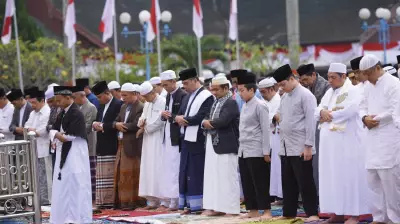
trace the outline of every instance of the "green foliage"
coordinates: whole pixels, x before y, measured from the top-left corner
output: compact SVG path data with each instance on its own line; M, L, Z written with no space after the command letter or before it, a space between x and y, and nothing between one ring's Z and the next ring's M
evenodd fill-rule
M43 36L43 32L41 30L37 25L33 19L29 15L27 11L26 4L26 0L17 0L16 2L15 0L16 8L17 22L18 24L19 38L23 40L30 41L34 42L35 41ZM5 9L6 1L4 0L0 2L0 30L2 30L3 22L5 13ZM13 31L13 38L15 38L14 33ZM13 30L14 28L14 23L13 25Z

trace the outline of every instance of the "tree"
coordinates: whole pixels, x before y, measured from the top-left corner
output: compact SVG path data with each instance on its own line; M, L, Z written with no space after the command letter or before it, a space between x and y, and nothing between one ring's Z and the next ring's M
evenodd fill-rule
M17 0L19 1L15 1L16 7L17 22L18 24L19 38L23 40L26 40L34 42L35 41L41 37L43 37L43 33L42 31L37 25L33 19L29 15L27 11L26 4L26 0ZM3 23L5 12L5 10L6 0L2 0L4 1L0 1L0 30L2 30ZM15 38L14 33L13 31L13 38Z
M162 47L163 63L165 68L173 70L180 70L184 68L193 67L198 69L198 60L197 41L196 37L192 36L182 35L175 35L171 40L167 40L162 43ZM202 60L218 59L222 61L222 62L226 62L228 59L224 51L224 44L223 39L219 37L214 35L208 35L201 38L202 56Z

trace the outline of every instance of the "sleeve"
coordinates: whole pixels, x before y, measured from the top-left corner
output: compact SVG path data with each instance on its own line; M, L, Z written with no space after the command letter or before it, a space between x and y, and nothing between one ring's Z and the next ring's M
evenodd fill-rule
M367 115L368 115L368 94L367 89L364 85L364 87L358 87L360 88L364 88L364 90L362 94L361 95L361 99L359 107L359 117L362 118Z
M262 133L262 139L263 155L270 155L271 150L270 145L270 123L268 106L266 104L262 104L257 106L257 116L258 116L261 127Z
M388 89L387 98L389 99L390 105L390 110L393 121L397 128L400 128L400 82L396 82L392 87Z
M354 118L358 113L359 109L360 99L359 92L355 89L352 90L348 92L348 98L346 104L343 109L336 111L331 112L333 119L331 120L335 123L341 123L346 121L349 119Z
M331 90L328 90L324 95L321 100L320 104L318 106L315 110L314 116L316 121L320 120L320 114L322 110L328 108L329 104L329 101L332 93Z
M150 134L161 129L165 124L165 122L161 120L161 112L165 106L165 100L163 100L162 103L158 104L155 109L154 107L153 109L160 111L157 118L153 121L146 121L146 122L145 129L144 127L146 133Z
M17 125L17 112L19 112L19 111L14 109L14 110L11 123L9 127L10 132L14 134L16 134L15 132Z
M7 110L6 116L5 120L10 121L10 124L8 126L9 128L12 124L14 111L14 108ZM6 134L7 133L13 133L10 130L10 128L6 129L8 128L6 128L2 130L2 133Z
M183 118L187 121L188 121L188 126L193 126L200 125L206 115L210 112L212 105L214 101L214 96L210 96L204 101L199 110L197 114L193 116L188 116Z
M97 114L97 110L95 106L94 107L94 104L92 108L91 106L89 112L84 115L85 119L85 124L87 134L88 133L92 132L92 125L93 123L96 119Z
M33 110L30 114L28 119L25 123L24 128L33 128L33 119L35 115L31 114L33 113Z
M138 121L138 127L140 127L144 121L145 120L148 108L149 103L148 105L147 101L144 105L144 107L141 115Z
M44 113L40 116L39 121L39 125L40 126L36 127L36 131L38 135L39 136L43 136L47 134L47 130L46 130L48 119L49 121L50 114L50 110L46 113Z
M104 131L113 131L114 129L113 125L115 120L111 120L113 121L105 122L104 121L103 127ZM115 117L118 116L119 113L122 105L122 102L118 102L120 103L115 104L113 109L114 111ZM111 109L111 108L107 108L110 109ZM109 106L111 107L111 105Z
M315 122L314 113L317 106L316 99L311 93L303 93L302 99L302 103L303 109L305 116L305 122L306 138L305 145L310 146L314 146L315 142L316 120Z
M127 132L134 132L134 133L138 131L139 130L138 123L140 118L143 113L143 106L140 106L136 112L134 120L132 122L128 123L125 124L128 129Z
M237 120L240 114L239 113L238 107L236 102L232 100L230 100L225 103L221 109L221 112L218 119L214 119L210 122L212 126L216 129L224 128L228 127L231 123L235 122L236 118ZM209 116L209 112L208 115L206 116Z

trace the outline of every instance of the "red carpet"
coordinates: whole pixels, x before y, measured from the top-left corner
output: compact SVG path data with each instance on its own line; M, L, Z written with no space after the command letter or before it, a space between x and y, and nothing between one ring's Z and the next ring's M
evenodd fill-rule
M96 219L106 216L111 217L132 217L147 216L163 214L167 214L169 212L165 212L147 211L130 211L114 210L109 209L105 210L102 210L102 213L97 214L93 214L93 218Z

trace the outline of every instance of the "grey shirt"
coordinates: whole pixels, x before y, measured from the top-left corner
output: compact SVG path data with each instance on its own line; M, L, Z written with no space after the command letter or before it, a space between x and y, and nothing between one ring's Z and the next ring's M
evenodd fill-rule
M315 96L306 88L299 84L289 93L285 93L282 98L278 113L280 116L280 125L281 147L280 155L287 156L300 156L304 150L306 145L314 147L312 148L313 154L315 154L315 150L314 143L315 139L316 121L314 117L314 111L317 105Z
M264 155L270 155L270 143L269 130L270 124L269 117L269 113L267 104L262 100L258 99L257 97L253 97L250 101L246 102L242 107L240 115L239 134L239 157L247 158L250 157L264 157Z

